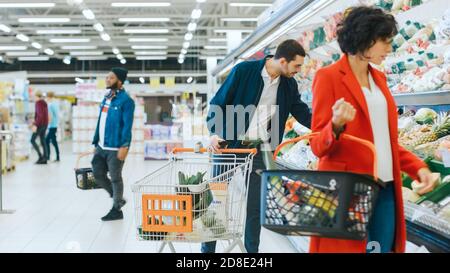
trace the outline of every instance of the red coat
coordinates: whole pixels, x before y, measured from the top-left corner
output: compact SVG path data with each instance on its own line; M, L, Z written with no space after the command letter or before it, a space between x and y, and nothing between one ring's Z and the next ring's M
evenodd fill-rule
M349 140L337 140L333 137L332 122L332 107L338 99L343 98L354 106L357 111L354 121L347 124L344 133L374 142L368 109L364 95L356 78L352 72L346 54L337 63L321 69L317 73L313 82L312 131L321 133L311 140L312 151L319 157L319 170L338 171L345 171L364 174L373 174L373 156L368 148ZM402 196L402 188L401 171L405 172L416 180L419 169L427 166L420 159L399 145L398 140L398 117L396 104L388 88L385 75L371 66L369 69L375 82L381 90L386 98L387 102L393 162L396 214L396 227L395 252L404 252L406 240L406 229ZM312 237L310 245L310 252L366 252L366 241L346 240Z

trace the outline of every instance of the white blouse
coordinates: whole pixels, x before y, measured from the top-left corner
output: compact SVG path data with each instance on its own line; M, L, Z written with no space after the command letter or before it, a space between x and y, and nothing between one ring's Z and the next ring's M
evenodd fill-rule
M378 175L381 180L385 182L393 181L393 166L392 151L390 137L387 102L384 95L373 79L371 73L369 73L369 78L370 90L365 87L361 87L367 103L374 139L374 143L376 148L378 161Z

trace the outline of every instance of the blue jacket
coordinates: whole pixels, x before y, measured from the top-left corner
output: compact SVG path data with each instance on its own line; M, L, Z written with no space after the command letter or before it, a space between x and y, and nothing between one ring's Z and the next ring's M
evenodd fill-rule
M262 60L242 62L234 67L218 91L210 102L211 107L207 117L207 125L211 135L216 134L222 138L227 140L229 148L238 148L242 145L239 137L244 135L247 130L254 111L245 116L245 121L240 123L245 125L238 129L237 115L234 116L234 122L225 112L227 105L237 106L241 104L244 108L250 105L258 105L264 86L264 82L261 75L262 69L264 68L266 60L273 56L268 56ZM309 128L311 124L311 113L307 105L301 99L296 79L280 76L280 80L277 95L277 104L279 107L279 111L274 118L278 118L278 128L271 128L271 145L277 145L281 142L285 128L285 124L290 113L294 116L299 123ZM212 106L217 106L221 108L223 112L223 130L216 130L214 123L219 119L212 110ZM232 126L234 130L234 136L226 135L227 127Z
M112 100L110 104L106 121L104 146L112 148L129 147L131 143L132 135L132 129L134 116L135 104L133 100L125 90L120 90ZM99 116L93 142L96 147L99 142L99 125L102 109L106 102L106 98L104 98L100 106Z

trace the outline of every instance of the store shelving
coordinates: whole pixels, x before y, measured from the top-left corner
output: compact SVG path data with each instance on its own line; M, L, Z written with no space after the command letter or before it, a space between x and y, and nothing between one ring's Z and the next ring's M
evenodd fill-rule
M393 94L394 98L398 106L413 105L435 105L450 104L450 90L440 90L438 91L423 92L415 93L403 93Z

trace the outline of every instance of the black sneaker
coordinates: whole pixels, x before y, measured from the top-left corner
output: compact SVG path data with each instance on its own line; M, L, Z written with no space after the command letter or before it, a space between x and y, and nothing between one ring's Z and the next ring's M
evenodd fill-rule
M112 208L109 213L105 216L100 219L103 221L107 221L122 220L123 218L123 212L120 210L115 209L117 208Z
M122 199L122 201L120 203L120 208L124 207L125 206L127 202L126 199Z
M47 164L47 160L39 160L39 161L35 163L39 165Z

